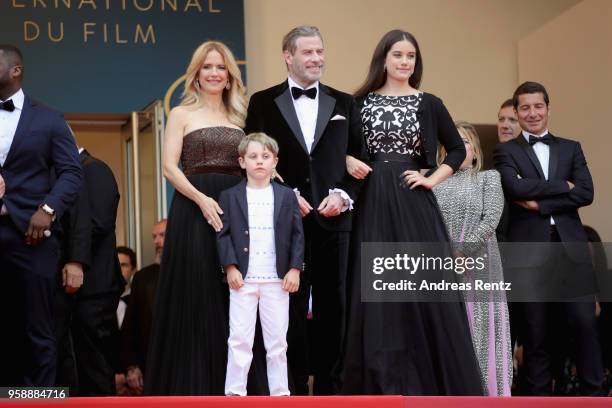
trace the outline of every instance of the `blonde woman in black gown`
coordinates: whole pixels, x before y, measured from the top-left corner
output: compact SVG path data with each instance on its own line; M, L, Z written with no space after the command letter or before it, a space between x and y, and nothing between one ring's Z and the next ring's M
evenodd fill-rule
M242 130L246 113L245 91L237 64L230 50L222 43L210 41L202 44L196 49L187 70L182 103L170 111L165 134L163 156L164 175L176 190L169 213L152 329L147 371L144 377L146 393L157 395L223 395L227 357L228 321L228 290L217 258L215 232L221 229L220 208L217 203L218 193L242 180L237 158L237 147L244 134Z
M465 158L465 148L450 116L440 99L419 89L423 65L417 41L410 33L395 29L384 36L375 49L366 81L356 93L371 167L351 157L347 157L347 169L357 178L368 176L356 206L351 247L353 266L350 270L350 300L341 379L343 394L459 395L482 395L483 391L463 303L391 303L361 302L360 244L364 242L447 242L448 238L443 220L431 189L456 171ZM443 163L427 178L418 169L436 167L436 147L440 141L448 153Z

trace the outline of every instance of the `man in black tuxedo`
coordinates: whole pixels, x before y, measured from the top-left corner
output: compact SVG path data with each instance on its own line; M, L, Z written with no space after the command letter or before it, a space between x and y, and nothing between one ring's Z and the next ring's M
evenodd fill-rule
M534 244L520 255L505 264L529 268L529 277L539 290L545 287L536 285L572 279L579 284L590 281L588 247L581 244L588 241L578 213L578 208L591 204L593 200L593 182L579 143L552 135L547 128L549 113L549 99L546 89L540 84L526 81L514 92L513 103L523 132L517 138L498 145L495 151L495 165L501 176L505 195L510 203L508 237L509 242L574 243L547 247ZM604 379L600 346L597 333L594 296L583 296L577 301L566 303L549 303L531 302L523 304L525 324L523 335L525 370L524 384L526 393L532 395L550 395L552 391L551 351L554 342L551 325L560 316L564 317L573 333L576 344L576 359L582 394L600 396ZM541 299L542 291L534 294ZM561 277L561 270L569 272ZM538 276L546 279L537 282Z
M161 258L163 250L167 220L163 218L152 227L152 238L155 250L155 262L137 271L132 281L131 292L125 316L124 323L121 329L122 363L127 373L127 384L132 394L142 394L144 382L143 374L146 370L146 366L153 314L153 310L159 278Z
M137 271L136 254L132 249L124 246L118 246L117 249L118 258L123 278L126 283L118 304L117 313L117 319L119 328L121 331L127 307L131 293L131 286L134 275Z
M116 314L118 302L125 283L122 276L116 249L115 225L119 198L118 188L112 171L104 162L90 155L85 149L81 148L79 154L85 177L85 183L80 194L88 198L84 201L79 199L80 209L77 205L70 210L76 219L70 222L71 228L70 235L81 229L78 225L89 224L89 237L76 241L66 249L68 262L64 266L64 270L74 265L74 259L84 259L83 253L88 250L90 255L84 272L83 285L75 295L60 293L57 303L62 305L61 321L67 321L69 326L60 331L63 344L71 340L73 348L61 347L68 352L59 354L59 368L75 369L76 372L60 372L58 385L71 386L71 394L87 396L115 395L115 379L114 374L119 365L119 334ZM82 242L90 242L90 248L83 248ZM65 360L76 362L72 366L65 364Z
M0 297L0 320L5 329L0 337L0 386L54 386L56 370L56 341L54 331L54 302L61 230L60 223L55 221L75 202L82 180L82 173L75 142L61 114L31 99L21 89L24 68L22 54L15 46L0 44L0 177L4 186L0 199L0 278L2 282Z
M287 80L278 85L254 94L250 100L246 123L246 133L261 131L276 139L280 147L277 171L287 184L296 190L303 220L306 239L305 269L301 276L301 284L298 292L290 296L290 323L288 337L288 363L294 387L293 394L307 394L308 363L306 329L309 294L312 285L313 330L311 339L316 355L312 356L315 395L330 394L335 392L331 377L333 367L339 356L344 304L352 207L358 193L360 182L347 174L345 162L346 155L363 156L363 142L360 117L352 97L320 83L325 61L323 42L317 27L301 26L293 29L283 38L283 52L289 75Z

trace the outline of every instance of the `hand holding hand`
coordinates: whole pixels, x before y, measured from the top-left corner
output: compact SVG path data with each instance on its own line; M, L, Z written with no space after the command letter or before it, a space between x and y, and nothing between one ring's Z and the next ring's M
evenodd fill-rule
M296 196L297 198L300 211L302 217L304 217L310 213L313 209L313 208L307 200L302 197L298 191L295 191Z
M342 198L340 193L336 192L328 195L321 203L317 210L318 210L321 216L327 217L331 217L339 215L342 211L345 204Z

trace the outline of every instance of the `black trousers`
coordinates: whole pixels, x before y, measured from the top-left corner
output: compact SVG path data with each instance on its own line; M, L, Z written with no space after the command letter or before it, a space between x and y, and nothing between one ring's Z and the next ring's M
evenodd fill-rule
M524 348L525 375L523 379L524 390L527 395L553 395L552 382L556 368L554 367L555 345L565 341L558 336L572 336L574 340L577 371L580 382L580 390L583 395L597 396L602 395L604 379L603 363L595 312L595 302L593 297L585 297L583 301L560 303L523 303L523 309L525 320L524 332L522 332ZM556 264L565 266L573 262L568 256L563 254L551 264L550 273L554 273ZM560 333L557 329L560 320L567 324L570 333ZM559 236L554 228L551 231L551 242L560 242Z
M340 357L343 318L346 314L347 273L350 236L350 232L330 232L317 227L311 230L310 245L310 274L312 293L312 327L311 336L312 348L315 352L311 359L314 378L314 395L331 395L337 393L333 377L333 370Z
M114 374L118 365L119 355L119 333L116 312L119 299L119 293L106 293L87 296L81 296L78 292L74 294L66 294L62 288L58 293L56 300L57 319L58 359L57 386L70 386L71 395L88 396L108 396L116 394Z
M598 323L599 325L600 335L602 347L602 351L604 360L604 365L607 369L612 371L612 302L600 302L601 312Z
M55 382L56 362L56 343L54 329L54 299L56 287L56 277L59 254L59 245L55 236L44 239L38 246L26 246L24 234L18 230L8 215L0 216L0 281L2 281L0 299L0 318L5 329L0 337L0 386L53 386Z

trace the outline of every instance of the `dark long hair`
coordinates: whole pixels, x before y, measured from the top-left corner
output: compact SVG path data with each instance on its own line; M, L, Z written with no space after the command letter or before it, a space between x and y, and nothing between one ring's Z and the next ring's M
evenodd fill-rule
M364 82L354 95L356 99L360 99L366 96L370 92L380 89L386 83L386 73L384 67L386 57L388 52L395 43L406 40L414 46L416 51L416 62L414 70L408 82L411 87L418 89L420 85L423 71L423 62L418 43L416 39L411 33L397 29L388 32L382 38L377 45L373 53L367 77Z

